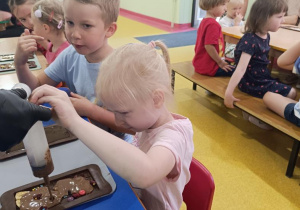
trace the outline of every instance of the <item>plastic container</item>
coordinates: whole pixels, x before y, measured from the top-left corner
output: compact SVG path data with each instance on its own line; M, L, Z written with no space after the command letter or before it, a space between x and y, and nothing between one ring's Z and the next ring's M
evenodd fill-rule
M30 129L27 134L23 140L24 145L27 155L30 164L33 172L33 175L37 177L45 177L49 175L54 169L54 168L48 143L43 125L41 121L37 121ZM31 89L27 85L22 83L18 83L10 90L24 99L28 99L31 93Z

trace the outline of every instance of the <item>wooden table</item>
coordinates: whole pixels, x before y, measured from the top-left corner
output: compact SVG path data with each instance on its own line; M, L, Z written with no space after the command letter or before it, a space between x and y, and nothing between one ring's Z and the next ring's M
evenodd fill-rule
M300 41L300 32L281 28L276 32L270 32L270 46L271 48L269 53L270 61L273 62L274 58L278 58L283 52L292 47L296 43ZM225 42L236 44L243 35L242 31L245 27L238 26L234 26L232 27L226 27L222 28L222 30L224 37ZM272 67L272 62L271 65Z
M15 38L4 38L0 39L0 54L14 54L16 50L18 39L18 37L13 37ZM14 72L8 72L5 74L0 74L0 89L8 89L12 88L14 84L18 83L18 79L16 73ZM32 72L36 75L41 71L42 71L46 68L47 64L46 58L38 51L37 50L36 55L41 65L41 69L39 70L33 70Z

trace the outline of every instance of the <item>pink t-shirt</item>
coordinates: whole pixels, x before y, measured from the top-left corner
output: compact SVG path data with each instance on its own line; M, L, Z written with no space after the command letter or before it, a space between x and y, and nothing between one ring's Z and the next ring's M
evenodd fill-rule
M175 158L175 170L162 180L155 184L145 189L135 189L147 210L155 210L160 209L174 210L179 209L183 201L182 194L185 186L190 179L190 175L189 168L194 150L192 125L189 119L173 113L174 120L163 125L157 128L138 133L135 136L133 144L140 148L145 153L149 151L151 147L158 146L162 146L168 148L173 154Z
M67 41L62 44L61 45L56 51L57 52L52 52L52 49L53 45L50 41L48 45L48 50L46 52L45 56L48 63L49 64L51 64L62 51L70 45L68 41Z

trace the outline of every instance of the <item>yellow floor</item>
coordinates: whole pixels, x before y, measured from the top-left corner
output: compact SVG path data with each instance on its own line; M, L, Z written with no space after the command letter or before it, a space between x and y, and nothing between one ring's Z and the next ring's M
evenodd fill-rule
M287 136L275 130L269 131L263 130L242 119L241 110L235 109L229 110L224 107L222 100L215 96L206 96L204 90L198 87L197 91L192 91L192 83L181 77L176 74L175 91L175 109L171 110L187 117L193 122L195 150L194 156L208 168L214 177L216 187L212 209L216 210L233 209L247 209L251 210L255 209L272 210L300 209L300 188L299 184L300 174L299 165L298 163L294 173L294 177L290 179L285 176L285 172L288 162L293 140ZM168 33L158 29L120 16L118 22L118 29L115 35L108 41L113 47L117 47L127 43L140 42L132 37ZM194 46L189 46L170 49L171 62L189 61L193 58Z

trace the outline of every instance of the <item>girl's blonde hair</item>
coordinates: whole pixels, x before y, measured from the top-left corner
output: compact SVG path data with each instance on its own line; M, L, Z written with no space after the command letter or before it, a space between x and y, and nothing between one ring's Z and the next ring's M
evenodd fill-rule
M78 2L84 4L91 4L95 5L99 7L101 11L101 17L106 27L110 25L112 23L117 21L119 14L120 4L120 0L75 0Z
M245 33L255 33L259 32L260 33L264 32L264 28L269 18L275 14L278 14L282 12L287 12L288 8L287 4L285 0L256 0L252 6L248 17L245 26Z
M97 97L102 101L104 105L109 101L113 100L113 103L125 108L129 102L138 103L147 101L152 95L154 91L159 90L164 92L167 97L172 98L172 92L170 76L170 61L167 48L164 43L155 40L155 45L162 49L163 57L158 53L156 49L148 45L139 43L129 44L123 46L117 49L112 53L102 62L96 85L96 89Z
M207 11L208 10L209 10L217 6L228 2L230 0L200 0L199 3L200 8Z
M8 5L9 7L11 12L14 13L14 11L16 8L17 7L24 4L28 3L32 3L33 4L39 0L10 0L8 1Z
M58 31L59 30L63 31L64 29L64 15L62 6L62 2L58 0L40 0L35 3L32 9L33 13L33 15L37 18L42 22L50 26L54 29ZM40 13L41 17L36 15L36 13Z

